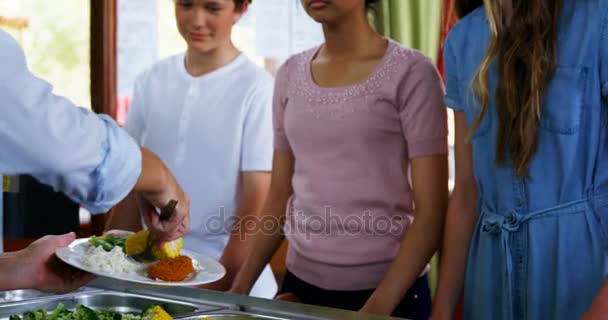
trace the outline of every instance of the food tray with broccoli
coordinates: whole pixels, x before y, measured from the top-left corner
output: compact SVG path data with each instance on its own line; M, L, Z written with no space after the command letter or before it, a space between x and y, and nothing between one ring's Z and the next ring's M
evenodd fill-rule
M281 318L263 315L249 314L242 312L223 312L219 311L221 312L210 313L199 316L195 318L187 319L190 320L286 320L286 318Z
M87 294L79 294L71 296L58 296L54 298L46 298L15 303L0 304L0 320L170 320L181 315L186 315L194 313L221 309L221 307L203 304L193 304L167 299L120 292L99 292Z

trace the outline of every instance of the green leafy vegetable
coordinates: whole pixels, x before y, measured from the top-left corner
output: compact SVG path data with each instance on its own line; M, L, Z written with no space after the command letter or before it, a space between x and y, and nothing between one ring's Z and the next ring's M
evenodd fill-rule
M99 237L93 236L87 241L92 245L96 247L101 246L104 250L109 252L117 246L122 248L125 252L125 245L126 239L117 237L110 235L106 236Z
M36 320L36 316L35 316L34 312L27 312L26 314L25 312L23 319L26 320Z
M53 320L57 319L57 318L62 311L64 311L64 305L61 303L59 303L57 307L56 307L48 318L48 320Z
M18 315L11 315L8 320L143 320L145 314L154 308L156 305L147 306L140 314L122 314L110 309L108 310L94 310L88 307L81 305L77 305L74 311L67 310L63 304L59 303L55 309L49 314L46 310L42 309L25 313L22 318Z

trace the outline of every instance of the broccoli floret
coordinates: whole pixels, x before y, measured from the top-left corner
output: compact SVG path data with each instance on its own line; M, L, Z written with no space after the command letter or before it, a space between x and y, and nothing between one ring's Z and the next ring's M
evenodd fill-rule
M46 310L42 309L35 312L36 318L38 320L46 320L47 313Z
M22 320L20 316L16 315L11 315L9 318L9 320Z
M120 320L121 319L121 315L118 313L112 310L100 311L98 309L97 314L99 320L112 320L116 319Z
M87 307L82 305L78 305L74 314L76 319L79 320L99 320L99 319L95 311Z
M72 312L68 310L63 307L62 309L55 320L75 320L73 316L73 312Z
M24 314L24 320L36 320L36 316L35 316L34 312L28 312Z
M151 304L147 306L142 310L140 316L144 317L151 312L152 312L157 305L155 304Z
M145 308L141 314L122 314L111 309L107 310L97 310L97 311L82 305L78 305L74 311L67 310L63 304L59 303L55 309L49 314L43 309L25 313L22 318L18 315L11 315L8 320L142 320L144 314L155 314L154 309L158 305L151 305Z

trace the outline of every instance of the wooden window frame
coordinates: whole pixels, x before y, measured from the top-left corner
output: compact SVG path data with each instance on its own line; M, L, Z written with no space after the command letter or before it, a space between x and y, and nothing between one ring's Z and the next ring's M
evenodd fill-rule
M94 112L107 114L115 118L116 114L117 96L117 0L90 0L91 20L90 39L91 43L90 48L91 94L91 105Z
M90 87L91 97L91 104L93 112L107 114L116 120L117 104L117 0L90 0L90 61L91 83ZM83 226L86 233L91 234L98 235L102 234L105 226L106 218L105 214L91 215L90 226Z

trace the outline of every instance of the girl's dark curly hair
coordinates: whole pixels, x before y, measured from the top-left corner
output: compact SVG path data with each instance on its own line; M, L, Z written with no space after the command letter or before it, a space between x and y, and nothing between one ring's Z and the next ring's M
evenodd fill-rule
M365 0L365 5L368 10L371 9L375 9L375 5L380 1L376 0Z

